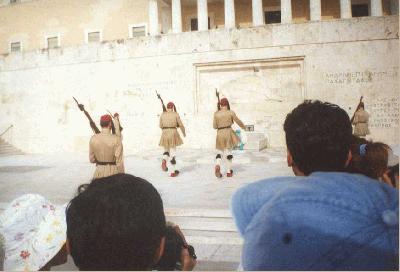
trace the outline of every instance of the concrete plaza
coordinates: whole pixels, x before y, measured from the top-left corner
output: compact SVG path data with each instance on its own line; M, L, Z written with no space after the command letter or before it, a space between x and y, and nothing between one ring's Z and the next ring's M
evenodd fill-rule
M154 150L138 153L129 153L125 155L125 164L126 172L147 179L159 190L164 202L167 219L181 226L188 241L195 246L199 261L196 270L233 270L239 265L242 240L237 232L230 211L230 200L233 193L243 185L268 177L288 175L292 175L291 169L286 166L285 149L268 149L261 151L234 151L234 177L218 179L214 176L213 166L215 155L213 150L178 149L178 165L182 174L173 179L160 169L160 150ZM68 202L76 193L76 189L80 184L89 182L94 170L94 165L89 164L87 153L42 154L0 156L0 200L2 209L17 196L27 193L39 193L55 204L62 204ZM71 260L65 265L53 268L56 270L76 269Z

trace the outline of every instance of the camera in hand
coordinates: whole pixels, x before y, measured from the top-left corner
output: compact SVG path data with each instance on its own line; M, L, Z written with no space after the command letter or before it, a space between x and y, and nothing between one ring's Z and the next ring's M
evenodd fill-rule
M152 268L155 270L163 271L182 270L181 255L182 250L185 246L182 237L177 233L173 227L167 225L167 231L166 231L164 252L161 258L157 264ZM187 246L189 254L192 258L197 259L194 248L190 245Z

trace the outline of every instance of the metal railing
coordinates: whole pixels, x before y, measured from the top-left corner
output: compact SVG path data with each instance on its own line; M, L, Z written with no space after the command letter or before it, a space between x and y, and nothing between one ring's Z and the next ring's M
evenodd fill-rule
M10 130L13 126L14 125L10 125L4 132L0 134L0 138L2 136Z

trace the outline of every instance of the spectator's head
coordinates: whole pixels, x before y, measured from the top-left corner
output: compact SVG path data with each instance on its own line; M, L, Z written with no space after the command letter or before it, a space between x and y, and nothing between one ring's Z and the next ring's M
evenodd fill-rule
M398 146L395 146L394 149L389 149L388 152L388 169L386 173L385 173L390 181L390 183L393 187L398 188L399 188L399 158L398 154L399 150L398 151Z
M388 154L390 147L384 143L378 142L370 142L366 141L365 143L352 144L352 159L348 167L348 171L354 173L360 173L372 178L377 179L381 178L387 169L388 165Z
M164 246L164 238L166 230L166 224L161 197L155 188L146 180L127 174L120 174L95 180L79 195L72 199L67 210L67 235L69 251L77 267L81 270L146 270L156 263L162 254Z
M100 121L100 126L103 128L109 128L111 127L111 123L112 119L110 115L108 114L101 116Z
M288 155L288 165L292 167L295 175L308 175L316 171L343 171L351 156L350 150L350 146L352 134L352 127L347 113L337 105L319 101L309 101L307 100L295 108L292 112L287 115L284 125Z
M48 270L53 266L64 264L67 260L67 253L65 245L66 239L65 206L58 206L54 205L40 195L34 194L27 194L19 197L11 202L5 210L0 216L0 233L4 234L5 242L5 253L4 270L9 271L27 271Z

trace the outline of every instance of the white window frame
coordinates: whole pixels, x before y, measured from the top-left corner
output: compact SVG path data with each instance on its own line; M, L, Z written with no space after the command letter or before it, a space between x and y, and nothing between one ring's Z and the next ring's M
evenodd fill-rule
M11 51L11 47L12 43L16 43L19 42L20 44L20 51L18 51L18 52L22 52L23 50L23 45L22 41L21 41L13 40L15 41L10 41L9 44L9 53L17 53L17 52Z
M135 24L129 24L128 29L129 38L132 39L133 37L134 39L133 34L132 28L137 27L144 27L145 29L145 36L148 36L148 24L146 23L139 23Z
M86 44L89 44L88 37L89 33L95 32L99 32L100 38L99 42L102 42L103 40L103 31L100 29L86 29L84 35L84 39Z
M50 35L46 35L45 38L45 48L48 49L49 49L48 44L48 38L52 38L57 37L57 41L58 41L57 47L60 47L61 45L61 36L58 32L57 34ZM55 48L50 48L53 49Z

